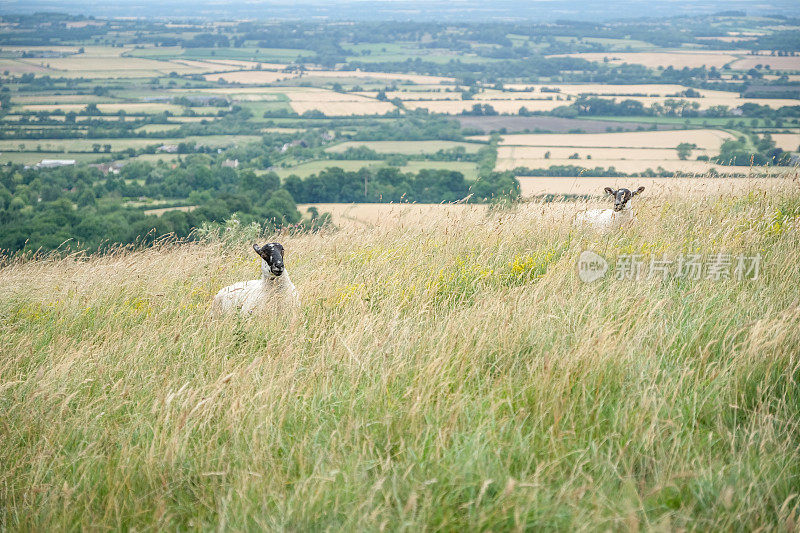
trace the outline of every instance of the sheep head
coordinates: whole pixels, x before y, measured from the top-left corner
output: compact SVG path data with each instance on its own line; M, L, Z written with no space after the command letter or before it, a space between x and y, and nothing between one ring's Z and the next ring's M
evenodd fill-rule
M645 186L640 186L639 188L632 192L628 189L622 188L615 190L610 187L605 187L605 192L614 197L614 211L621 211L625 208L628 201L634 196L639 194L645 190Z
M253 245L253 248L258 255L263 259L271 274L276 277L282 275L285 269L284 262L284 249L282 245L278 243L268 243L260 247L256 244ZM262 265L262 270L264 270L264 265Z

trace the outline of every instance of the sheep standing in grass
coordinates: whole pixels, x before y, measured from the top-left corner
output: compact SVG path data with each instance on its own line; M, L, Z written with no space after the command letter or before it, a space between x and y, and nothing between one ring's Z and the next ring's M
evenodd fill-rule
M639 194L645 190L645 187L641 186L632 193L629 189L623 188L615 190L610 187L605 187L605 192L614 197L614 204L613 209L592 209L578 214L575 219L575 223L579 225L586 225L603 230L613 230L632 222L635 218L634 211L630 203L631 198Z
M290 279L284 264L284 247L278 243L268 243L261 247L254 243L253 248L262 260L261 265L262 275L261 279L239 282L224 288L217 293L212 304L212 311L217 316L234 311L240 311L246 314L252 314L260 312L279 312L283 309L300 306L298 291Z

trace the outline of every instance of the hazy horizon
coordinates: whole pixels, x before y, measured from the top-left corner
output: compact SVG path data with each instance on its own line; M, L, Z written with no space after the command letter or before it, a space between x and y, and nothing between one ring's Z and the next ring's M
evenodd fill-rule
M221 20L237 20L246 19L269 20L414 20L475 22L528 20L545 22L563 19L593 21L606 21L648 17L693 16L734 10L744 11L749 15L783 15L789 17L800 16L800 3L789 0L755 3L743 0L694 2L689 0L663 0L652 2L642 2L635 0L614 0L610 2L567 0L540 0L523 2L515 0L487 3L474 0L425 2L412 0L334 0L310 2L247 1L241 0L218 2L193 2L177 0L166 2L150 2L139 0L122 0L109 5L77 0L35 0L31 1L3 0L0 4L0 15L29 14L40 12L52 12L108 18L122 17ZM364 4L369 4L369 9L364 9Z

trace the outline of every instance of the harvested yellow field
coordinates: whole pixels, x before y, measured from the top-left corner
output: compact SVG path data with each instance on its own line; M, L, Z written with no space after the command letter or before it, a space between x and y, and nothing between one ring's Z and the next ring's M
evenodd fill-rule
M329 90L321 89L301 88L297 89L292 88L282 90L282 94L284 94L293 102L376 102L376 100L362 96L356 93L342 93Z
M696 37L696 39L704 41L717 41L731 43L736 42L751 41L757 38L753 36L721 36L719 37Z
M655 171L661 169L672 172L678 172L690 174L703 174L712 168L722 172L724 167L706 162L693 160L667 160L659 159L653 160L635 159L594 159L589 160L553 159L546 159L502 158L498 157L495 169L499 171L510 170L520 167L535 169L541 169L553 166L572 165L587 168L594 168L598 167L607 168L612 167L618 171L624 172L629 174L643 172L649 169ZM732 172L739 172L742 170L736 170Z
M673 96L688 89L688 87L677 84L633 84L629 85L611 84L508 84L504 87L514 92L505 92L491 89L479 94L475 98L491 95L490 98L502 98L504 94L512 98L516 95L521 98L533 96L538 97L564 95L578 96L582 94L588 94L602 96ZM738 92L719 91L704 89L692 89L705 96L737 96ZM559 93L546 92L542 89L558 89Z
M412 74L352 71L310 70L299 73L294 72L290 73L262 70L246 70L210 75L205 78L211 81L217 81L222 79L232 83L257 84L271 83L287 79L305 76L310 77L333 78L351 78L370 79L390 81L399 81L428 84L451 83L455 81L450 78ZM262 69L266 67L262 64Z
M498 150L498 158L505 159L544 159L545 154L549 152L549 158L556 160L562 159L566 160L576 152L586 165L595 160L611 159L618 160L678 160L677 150L665 148L578 148L511 146L500 146ZM691 155L692 160L699 155L717 155L707 150L698 149L693 151ZM586 159L591 156L591 160Z
M777 147L787 151L795 152L800 151L800 133L793 133L791 134L771 134L772 139L775 141Z
M234 101L246 102L251 101L277 101L283 99L284 91L260 91L255 88L251 89L241 88L238 90L235 88L220 88L218 89L197 89L188 93L184 90L173 90L181 95L210 96L223 98L227 98Z
M195 88L191 89L191 94L219 95L223 95L227 96L245 94L245 95L254 94L263 94L278 95L283 94L287 91L303 90L301 89L281 87L216 87L214 88ZM186 94L187 89L170 89L169 92L182 94Z
M76 46L52 45L54 46L4 46L0 47L0 52L9 52L14 53L31 52L35 53L50 52L73 53L77 53L80 47ZM85 50L114 50L110 47L85 47Z
M698 109L703 110L715 106L725 105L731 108L735 108L747 103L752 103L769 107L775 109L786 106L795 106L800 105L800 100L794 99L742 98L733 93L723 95L689 99L679 98L671 98L673 100L685 100L699 105ZM628 99L641 102L645 107L649 107L655 104L663 105L669 98L663 97L621 97L623 98L612 98L617 101Z
M732 68L740 70L748 70L756 67L756 65L768 66L773 70L800 71L800 56L791 57L783 56L762 56L748 56L733 63Z
M251 93L249 94L227 95L229 99L238 102L248 102L279 101L280 99L279 94L259 93Z
M432 91L385 91L387 98L392 99L398 98L405 102L410 102L423 100L446 100L461 101L462 99L460 92ZM363 91L356 94L372 98L376 98L379 92L375 91Z
M0 74L1 74L7 71L9 76L33 73L47 72L47 69L44 67L14 59L0 59Z
M264 70L246 70L242 71L229 72L205 75L205 78L210 81L217 81L224 80L230 83L255 84L267 84L294 78L298 76L296 72L283 72Z
M182 65L196 69L201 72L221 72L231 70L231 66L214 62L198 60L186 60L179 59L175 60L172 60L171 63Z
M103 26L107 23L105 21L87 20L82 21L74 21L66 22L65 25L68 28L82 28L90 26Z
M719 166L695 159L700 155L712 157L718 154L721 144L734 136L722 130L674 130L670 131L656 131L592 134L528 134L506 135L501 138L496 165L496 170L510 170L518 167L537 168L548 168L555 165L574 165L588 168L603 167L613 167L619 171L633 173L662 168L669 171L691 173L703 173L712 168L720 170ZM679 160L676 147L685 142L696 144L698 148L692 151L688 160ZM569 159L577 152L579 159ZM549 157L544 157L549 151Z
M640 186L646 186L645 194L649 196L678 194L683 195L689 190L693 194L718 194L722 195L748 191L755 187L769 189L791 185L791 180L787 178L765 177L737 178L713 178L705 176L694 178L689 177L675 178L627 177L530 177L520 176L519 180L523 197L530 197L544 194L571 195L604 195L604 187L620 188L624 187L632 190Z
M734 139L733 135L721 130L704 129L706 130L678 130L589 134L519 134L502 136L500 146L530 146L563 147L611 148L669 148L673 149L682 142L692 143L705 150L718 150L724 140Z
M605 62L607 58L609 64L639 64L649 68L668 67L679 69L686 67L691 68L698 68L703 66L721 68L725 65L739 59L741 55L724 52L705 51L701 52L687 51L677 51L673 52L637 52L619 53L615 52L601 53L585 53L559 54L547 57L572 57L579 58L594 62Z
M384 226L417 227L430 221L432 216L446 216L482 215L486 209L486 205L461 204L376 204L360 203L362 204L304 204L297 206L303 212L307 211L309 207L316 207L318 211L331 213L334 223L339 226L346 227L371 226L376 225Z
M382 80L393 81L404 81L416 84L441 84L456 83L454 78L435 76L400 73L370 72L357 70L353 71L325 70L306 70L303 75L316 77L337 78L358 78Z
M266 70L282 70L286 68L287 64L275 63L270 63L246 60L222 59L205 59L204 62L217 65L225 65L230 67L234 67L238 69L255 69L260 65L261 69Z
M319 111L327 116L344 116L367 115L382 115L397 109L394 105L388 102L370 101L349 102L335 101L293 101L289 104L296 113L302 114L308 111Z
M356 93L343 93L322 89L300 88L296 89L283 89L282 94L289 98L292 109L299 114L309 111L317 110L328 116L379 115L395 110L395 106L389 102L384 102L371 99Z
M517 114L523 106L530 111L549 111L565 104L568 102L552 100L490 100L440 101L409 101L404 104L409 109L416 109L423 108L433 113L452 114L460 114L471 109L475 104L489 104L497 113L512 114Z
M190 74L206 72L211 69L174 62L132 57L127 57L123 54L133 49L120 49L104 47L86 47L85 52L57 58L38 58L22 59L18 61L43 68L49 73L69 77L143 77L174 72L182 74Z

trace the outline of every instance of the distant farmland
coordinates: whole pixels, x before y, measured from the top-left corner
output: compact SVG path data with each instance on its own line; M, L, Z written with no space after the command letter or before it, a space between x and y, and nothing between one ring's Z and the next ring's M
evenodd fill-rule
M509 133L540 130L555 133L568 133L578 130L587 133L603 133L612 130L634 131L646 128L650 130L650 126L639 122L624 122L582 119L571 119L543 116L530 117L514 116L501 116L460 116L456 118L464 128L478 130L486 133L497 132L504 129ZM660 130L672 129L671 125L661 125L655 126Z

